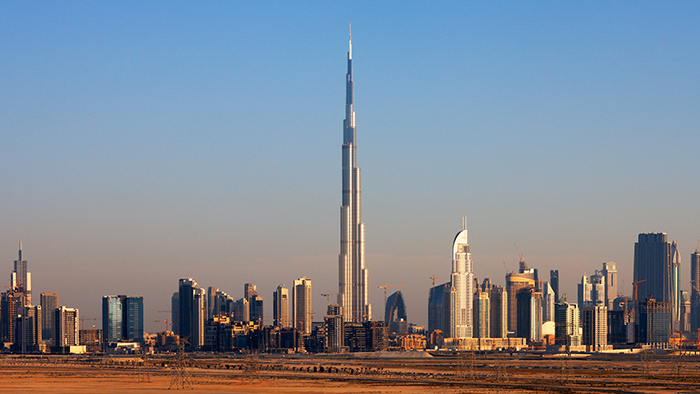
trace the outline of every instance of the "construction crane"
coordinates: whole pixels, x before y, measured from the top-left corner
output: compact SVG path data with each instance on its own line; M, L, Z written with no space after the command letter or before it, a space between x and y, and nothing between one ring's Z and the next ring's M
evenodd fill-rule
M440 276L431 276L430 279L432 279L432 286L435 287L435 279L439 279L443 277Z
M698 240L698 244L697 242L695 252L697 254L700 247L700 240Z
M642 280L633 282L634 290L634 296L635 308L636 308L638 301L638 284L646 281L646 279L644 279Z
M320 295L326 297L327 299L327 304L330 305L330 297L333 295L338 295L341 293L320 293Z
M168 319L164 319L166 320L155 320L155 322L162 322L166 324L166 328L165 332L171 331L168 328L170 323L170 325L172 325L172 321Z
M101 320L101 318L86 318L82 317L84 318L80 318L81 326L81 330L84 329L84 321L87 320Z
M519 257L519 267L521 270L525 270L528 269L526 262L525 264L524 256L520 253L516 243L514 241L514 243L516 250L517 253Z

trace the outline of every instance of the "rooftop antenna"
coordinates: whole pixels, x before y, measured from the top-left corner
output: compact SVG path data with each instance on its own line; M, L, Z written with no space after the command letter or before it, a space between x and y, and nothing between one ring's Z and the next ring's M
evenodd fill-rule
M697 255L698 251L699 247L700 249L700 240L698 240L698 244L697 242L695 252Z
M466 230L467 228L467 218L465 215L462 219L462 224L463 230Z

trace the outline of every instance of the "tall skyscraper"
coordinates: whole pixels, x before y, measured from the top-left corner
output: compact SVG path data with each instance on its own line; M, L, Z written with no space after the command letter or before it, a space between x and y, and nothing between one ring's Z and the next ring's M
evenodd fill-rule
M490 291L490 338L507 338L507 328L508 310L507 306L508 300L508 295L504 288L499 286L493 286Z
M204 345L204 326L206 314L206 300L205 289L198 287L197 283L191 278L179 279L179 322L178 326L180 338L186 339L190 347L196 349Z
M106 343L124 341L143 341L143 296L131 297L124 295L117 296L103 296L102 303L103 341Z
M700 326L700 252L697 250L692 254L690 259L691 279L691 331L696 333Z
M581 337L579 334L579 319L580 317L578 305L574 304L570 304L564 301L559 301L555 306L555 343L568 346L579 346L581 343Z
M274 325L285 328L289 327L289 293L288 289L283 286L285 285L279 285L273 294L273 313Z
M117 296L104 296L102 300L102 313L103 335L103 339L105 343L121 341L122 337L123 305L122 300Z
M678 304L680 300L680 284L678 279L680 267L680 259L676 243L667 242L667 233L640 233L635 244L634 261L634 282L638 282L638 299L640 303L647 298L654 298L657 303L671 303L671 323L674 327L678 324L680 305L673 305L674 301Z
M312 330L312 325L313 317L312 308L311 279L303 277L293 281L292 296L292 318L294 319L293 326L294 327L305 334L310 334Z
M617 291L617 273L616 264L613 262L603 262L603 268L601 273L605 278L605 303L609 311L613 309L613 304L615 299L618 296Z
M356 140L356 130L354 104L354 93L352 69L352 44L350 35L349 45L346 82L346 116L344 122L342 153L342 194L339 267L339 287L338 302L342 307L344 320L350 322L364 322L372 319L372 310L369 301L369 288L368 271L365 266L365 225L361 220L361 190L360 169L357 165L356 156L357 147Z
M451 300L453 294L451 282L447 282L440 285L435 286L430 289L428 310L429 316L429 331L440 330L445 337L452 337L450 330L451 324L450 322Z
M490 303L489 292L483 291L477 291L474 296L473 309L474 337L479 338L489 338L491 333L490 326Z
M69 308L62 306L54 310L54 337L55 345L60 347L71 346L75 346L79 344L79 309Z
M473 337L473 310L474 282L471 255L469 248L466 225L466 220L463 220L463 229L456 236L453 243L452 255L453 255L451 280L451 284L456 292L455 302L452 304L451 313L452 318L455 322L456 332L456 337L465 338L469 338Z
M534 287L537 279L536 274L533 269L526 269L525 272L514 273L512 272L506 274L506 291L508 298L507 304L508 312L508 323L507 327L508 331L515 332L517 331L518 318L517 311L517 304L516 297L519 290L528 287Z
M53 337L54 310L59 306L59 292L41 292L40 297L40 303L42 311L42 339L47 342L52 341Z
M550 284L553 290L555 297L555 303L560 301L559 300L559 274L558 270L550 270Z
M582 332L582 344L590 347L589 351L593 352L602 350L601 348L607 345L608 329L607 323L608 319L607 314L607 307L603 305L597 306L586 306L581 308Z
M22 243L20 239L19 243L18 260L14 260L14 269L11 275L11 285L15 290L15 295L19 296L22 304L17 306L31 306L31 274L28 270L27 261L23 259Z

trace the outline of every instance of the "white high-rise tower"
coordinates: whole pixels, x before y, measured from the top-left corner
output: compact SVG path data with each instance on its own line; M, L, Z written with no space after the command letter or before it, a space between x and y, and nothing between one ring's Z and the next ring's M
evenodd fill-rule
M369 302L369 295L368 272L365 266L365 225L361 220L361 193L360 170L356 163L356 133L354 103L354 93L352 73L352 43L350 34L348 57L348 68L346 82L346 114L344 122L344 127L342 151L342 194L339 269L339 286L338 303L342 307L344 320L360 322L371 320L372 312Z
M473 267L469 248L466 225L466 219L463 219L463 229L456 236L453 243L453 256L452 265L451 284L455 291L455 298L454 302L451 306L451 321L455 326L451 331L458 337L469 338L473 337L473 285L474 281L473 272Z

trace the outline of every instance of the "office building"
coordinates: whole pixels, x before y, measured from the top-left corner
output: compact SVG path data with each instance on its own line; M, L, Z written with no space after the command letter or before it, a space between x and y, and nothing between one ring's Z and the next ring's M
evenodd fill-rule
M516 296L518 291L523 288L534 287L537 279L536 272L532 269L524 269L523 272L506 274L506 291L508 298L507 306L508 310L508 331L515 332L517 331L517 309Z
M179 335L179 328L180 316L179 311L180 305L179 294L179 290L176 292L174 292L171 298L171 328L174 334L175 335Z
M289 293L288 289L283 286L285 285L279 285L273 293L273 325L280 327L285 328L289 327Z
M361 188L360 169L357 165L356 118L354 107L354 93L352 59L352 44L350 36L347 63L346 88L346 100L342 152L342 194L339 265L339 280L338 303L342 306L344 320L350 322L363 322L372 320L372 310L369 301L369 286L368 271L365 265L365 225L361 219Z
M473 303L473 317L474 329L473 333L475 338L490 338L490 303L489 292L481 291L475 292Z
M469 248L467 231L466 226L466 219L463 219L463 228L455 237L452 247L452 265L451 284L455 291L455 299L451 306L451 318L455 323L455 337L462 338L473 338L473 307L474 285L473 269L471 255Z
M292 296L293 300L292 305L292 316L294 320L294 327L305 334L310 334L312 330L313 313L312 310L312 288L311 279L304 277L294 280L292 291Z
M667 331L672 330L673 320L676 316L677 309L673 302L678 302L680 291L678 280L675 276L680 267L679 255L677 251L677 244L668 242L666 233L642 233L638 235L638 240L635 244L634 257L634 282L638 283L637 291L639 301L652 297L658 303L670 303L671 317Z
M20 239L19 243L18 260L14 260L14 269L11 274L10 285L13 290L16 297L19 297L21 303L16 307L25 306L31 306L31 297L32 293L31 288L31 274L28 270L27 261L23 259L22 243Z
M613 262L603 262L603 268L599 273L604 277L605 285L605 304L610 312L613 307L613 302L616 297L618 297L618 291L617 287L618 283L616 264Z
M339 353L343 352L345 348L344 343L345 339L344 330L343 308L337 304L330 304L327 309L327 314L324 318L324 322L326 337L326 341L325 352L330 353Z
M630 310L618 309L620 310L607 311L608 319L608 343L613 344L621 344L632 343L634 339L633 331L634 321L632 318L632 311Z
M249 302L245 297L240 299L236 300L233 306L234 321L241 322L250 322L250 309Z
M107 343L114 343L122 340L123 322L124 313L123 308L124 306L122 300L119 296L104 296L102 300L102 306L103 340Z
M545 282L542 287L543 297L543 310L542 314L543 318L543 322L554 321L554 306L556 302L556 296L554 291L552 287L549 282Z
M495 286L491 288L489 297L490 301L490 338L507 338L507 326L508 310L507 306L508 300L508 295L502 286Z
M249 321L256 322L261 325L264 319L263 312L263 298L257 294L257 286L246 282L244 285L244 298L248 301L249 311Z
M691 310L690 293L686 291L681 291L681 317L680 326L679 330L683 332L691 332Z
M700 252L697 250L690 256L691 292L690 300L691 304L691 323L690 328L692 332L696 332L700 327Z
M581 308L582 332L582 344L588 347L588 351L599 351L604 350L607 345L608 335L608 329L607 324L608 320L607 315L607 307L602 305L600 306L586 306Z
M638 304L637 330L636 343L659 344L667 344L671 334L672 302L661 302L657 301L653 298L647 298Z
M23 306L17 308L16 315L14 320L15 326L15 335L14 342L12 346L12 350L22 354L39 352L43 346L42 339L42 310L41 306Z
M533 342L540 342L542 339L542 292L533 287L527 287L519 290L516 296L517 308L517 327L516 336L520 338L525 338L528 343Z
M555 303L559 301L560 294L559 291L559 274L558 270L550 270L550 284L552 288L555 295Z
M578 305L582 307L587 306L597 306L606 304L605 297L606 287L605 278L597 269L595 274L589 277L584 274L578 286Z
M575 304L571 304L564 301L560 301L555 304L555 343L564 346L581 346L581 337L579 332L580 328L580 314L578 306Z
M199 287L197 283L191 278L179 279L179 322L178 326L180 338L186 341L188 347L195 349L204 346L206 306L206 297L205 290Z
M125 341L130 341L143 342L143 297L139 296L133 297L122 295L116 296L104 296L102 300L102 319L103 339L106 343L113 343Z
M437 330L441 331L445 337L453 337L451 333L450 313L451 307L451 298L453 298L455 294L451 285L451 281L443 284L435 286L430 289L428 311L429 315L428 328L430 332Z
M54 338L55 346L59 347L74 346L79 345L79 309L69 308L62 306L54 310Z
M42 341L52 344L54 330L53 325L54 321L53 316L53 312L59 305L59 292L40 292L40 303L42 311Z

